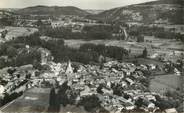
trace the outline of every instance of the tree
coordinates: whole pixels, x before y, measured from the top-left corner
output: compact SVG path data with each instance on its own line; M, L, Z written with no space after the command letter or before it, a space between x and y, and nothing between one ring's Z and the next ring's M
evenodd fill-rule
M26 74L26 79L30 79L31 78L31 74L29 73Z
M6 71L11 75L17 70L15 68L11 68Z
M142 98L138 98L138 100L136 100L135 104L139 109L143 104L143 99Z
M103 94L102 87L103 89L103 85L101 84L100 84L97 89L97 93L102 94Z
M146 47L143 51L142 56L143 58L147 58L148 52Z
M137 37L137 42L144 42L144 36L140 35Z
M17 49L11 46L7 48L7 55L11 58L16 56L17 54Z
M96 95L91 95L93 96L87 96L83 98L82 99L79 103L79 105L80 105L84 106L85 110L89 112L92 112L101 107L100 103L101 103L99 99Z
M34 64L34 62L39 62L40 64L41 60L41 53L35 48L31 48L28 53L27 49L22 50L22 52L21 53L17 55L16 60L15 58L16 63L14 63L15 66L19 66L29 64Z
M0 58L0 69L6 67L7 65L7 64L5 60L6 59Z
M58 107L59 105L57 101L60 101L58 100L57 100L57 96L55 90L55 88L52 88L50 92L49 105L48 111L51 112L57 112L59 110Z
M100 65L100 69L104 68L103 67L103 63L105 62L105 60L104 56L100 55L98 60L99 60Z
M0 56L6 55L7 47L8 49L8 44L1 44L0 47Z
M115 95L122 96L123 92L122 93L123 89L122 86L119 84L118 84L112 88L113 90L113 94Z
M143 78L139 80L141 84L142 83L144 86L149 87L150 83L149 79L145 78Z
M63 83L58 92L58 97L59 95L58 100L60 105L61 104L65 107L68 103L69 105L69 101L67 96L66 91L70 89L71 88L67 85L68 83L69 82L64 82L66 83Z
M6 36L8 32L7 30L3 31L1 34L2 36L0 37L4 39Z
M42 20L40 19L39 18L35 24L39 27L41 27L43 24Z
M16 18L10 17L4 17L0 19L0 25L7 26L13 26L15 19Z

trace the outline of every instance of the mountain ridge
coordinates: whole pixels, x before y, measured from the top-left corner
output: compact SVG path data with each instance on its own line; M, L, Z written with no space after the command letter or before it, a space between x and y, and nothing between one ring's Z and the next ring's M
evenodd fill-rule
M157 0L159 1L155 1L138 4L131 5L120 7L110 9L98 14L89 16L89 18L94 19L106 21L115 21L132 22L140 22L153 23L161 21L168 21L168 23L177 24L184 24L183 19L184 19L183 17L184 13L183 0Z
M32 14L33 15L52 15L56 16L61 15L72 15L83 16L91 14L87 12L86 11L73 6L61 6L63 7L57 6L52 6L36 5L38 6L33 6L20 9L14 12L18 14L28 15Z

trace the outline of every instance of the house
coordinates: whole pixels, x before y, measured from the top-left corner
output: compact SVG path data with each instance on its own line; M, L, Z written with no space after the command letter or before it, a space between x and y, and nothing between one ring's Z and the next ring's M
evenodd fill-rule
M83 28L84 28L84 24L80 23L74 23L72 26L72 32L75 32L73 33L78 32L82 32Z
M122 81L121 83L122 87L127 87L128 86L127 83L128 82Z
M0 85L0 98L2 96L5 90L4 86L2 85Z
M167 109L163 112L166 113L178 113L176 109L174 108L170 108L172 109Z
M122 27L121 24L118 28L113 30L112 36L116 38L127 40L128 40L128 34L125 27Z
M65 25L65 21L53 21L52 20L51 25L52 28L63 27Z
M144 23L136 22L126 22L126 23L129 27L136 26L142 26L143 24Z
M124 79L131 85L133 85L135 83L132 79L128 78Z
M155 105L154 103L149 103L147 107L149 108L147 109L154 110L156 106Z
M47 64L47 62L52 60L52 58L51 54L49 50L42 48L40 48L37 50L41 52L41 63L42 65Z
M82 97L90 95L97 94L97 92L95 91L93 91L87 86L86 85L84 90L80 92L80 96Z
M108 88L107 90L107 88L103 88L102 90L104 94L111 94L112 95L113 94L113 90Z
M151 100L156 101L156 97L150 94L151 95L146 95L145 97L150 101Z

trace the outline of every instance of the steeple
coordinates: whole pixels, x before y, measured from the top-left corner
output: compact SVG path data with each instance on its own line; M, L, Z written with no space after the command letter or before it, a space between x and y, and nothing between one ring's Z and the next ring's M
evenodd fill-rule
M73 73L73 70L71 65L71 61L69 60L67 64L67 67L65 73L68 74Z

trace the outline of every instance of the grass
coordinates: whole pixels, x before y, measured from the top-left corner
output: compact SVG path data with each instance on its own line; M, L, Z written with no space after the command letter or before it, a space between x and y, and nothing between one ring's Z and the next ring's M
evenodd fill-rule
M26 36L31 34L39 30L35 28L18 27L5 27L4 30L5 28L8 32L5 38L7 39L11 39L10 40L14 37L15 38L21 36Z
M166 93L168 91L176 91L178 87L179 89L181 84L180 78L181 77L173 74L167 74L165 75L156 76L155 78L151 80L150 86L150 90L154 92L156 92L162 94Z
M20 97L13 101L13 103L12 103L6 107L1 111L5 112L16 112L14 111L19 112L42 112L47 111L47 109L49 105L49 97L50 89L32 88L34 89L31 89L25 92L23 96ZM25 98L28 97L37 98L37 100L30 100Z
M130 49L131 51L131 55L138 55L142 54L142 50L143 51L145 47L147 48L149 56L150 55L154 55L152 54L158 53L158 55L162 55L166 54L166 58L170 60L171 60L170 55L174 53L172 52L175 51L177 53L184 53L184 51L181 51L184 47L183 43L180 42L175 40L169 39L162 39L156 38L152 36L146 36L145 38L145 42L140 43L134 42L129 42L122 40L87 40L77 39L65 40L65 45L66 45L72 48L78 48L83 44L87 43L98 44L105 44L107 46L113 46L122 47L128 50Z

